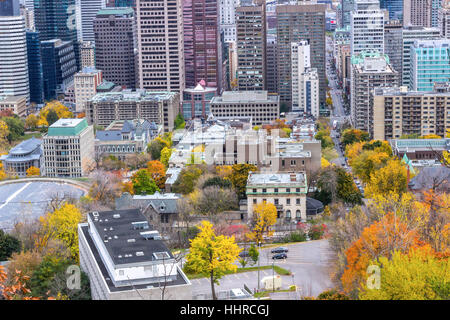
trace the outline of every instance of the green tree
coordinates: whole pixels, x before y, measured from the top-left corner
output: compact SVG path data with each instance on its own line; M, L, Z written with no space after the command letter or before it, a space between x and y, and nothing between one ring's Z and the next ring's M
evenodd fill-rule
M16 116L11 116L13 117L4 117L0 120L2 120L7 124L8 130L8 134L6 138L7 138L10 143L19 139L20 139L20 137L24 135L25 128L22 120Z
M153 179L151 173L146 169L139 169L131 178L131 179L133 186L134 193L138 195L145 194L153 194L157 191L161 191L160 190Z
M54 123L59 119L58 115L56 111L52 109L50 109L46 117L46 118L48 125L49 126L50 126Z
M258 170L256 166L251 164L234 164L232 167L232 172L229 178L238 195L239 199L242 199L246 198L246 188L249 172L254 172Z
M174 123L175 130L176 129L184 129L185 127L185 120L181 113L179 113L176 117Z
M21 248L21 242L16 238L6 233L1 229L0 230L0 261L5 261L9 259L14 252L20 252Z
M228 188L228 189L232 187L232 183L228 180L220 177L219 176L215 176L215 177L210 178L203 183L202 189L204 189L211 186L216 186L220 188Z
M258 262L259 256L259 252L257 248L256 248L254 244L252 244L250 248L248 253L253 262L253 264L256 264Z
M330 136L330 131L328 130L319 130L315 136L315 139L321 141L321 145L322 149L323 149L335 146L334 145L334 143L331 137Z
M162 149L166 146L160 141L154 140L148 145L147 151L151 156L153 161L154 160L160 160L161 156L161 153Z
M205 171L201 165L190 165L190 166L183 168L175 182L172 187L173 192L180 193L185 195L190 193L194 191L195 184L199 178Z
M341 142L343 143L344 147L347 145L352 144L356 142L367 141L369 140L369 133L358 129L350 128L348 129L343 130L341 138Z
M215 301L217 299L214 285L219 283L219 281L226 272L233 272L237 270L237 266L233 263L237 260L241 250L235 242L234 236L230 237L222 235L217 236L214 231L212 224L207 221L202 221L202 225L200 227L200 233L192 240L190 240L190 251L186 258L186 262L192 271L210 277L212 296Z

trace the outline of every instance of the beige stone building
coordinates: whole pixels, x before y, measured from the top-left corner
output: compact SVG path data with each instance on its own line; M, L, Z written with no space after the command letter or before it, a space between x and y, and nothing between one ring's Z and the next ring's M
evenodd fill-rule
M91 67L95 66L95 50L94 46L92 42L86 41L87 42L82 42L80 46L81 66L82 69L86 67Z
M41 174L50 177L70 177L72 178L86 176L94 166L94 140L93 127L88 125L86 119L60 119L49 127L48 132L43 138L43 153L45 172Z
M373 139L385 140L399 138L403 135L412 134L424 135L435 134L443 137L450 128L450 87L447 85L441 88L435 87L435 92L426 92L408 91L407 87L379 88L375 89L372 94L371 102L373 106L374 116Z
M26 116L27 114L27 97L25 96L2 95L0 95L0 96L0 111L9 110L10 110L15 114L19 115L20 116Z
M306 221L307 216L306 209L306 204L307 182L306 173L302 172L290 173L252 173L249 174L246 187L248 220L252 219L254 207L259 204L265 202L274 204L277 208L277 217L280 222L290 222L294 220L299 221Z
M102 75L102 71L94 68L96 67L85 67L79 72L75 74L74 79L75 108L75 112L81 112L85 111L85 106L86 102L94 96L97 92L97 87L102 83L103 79Z

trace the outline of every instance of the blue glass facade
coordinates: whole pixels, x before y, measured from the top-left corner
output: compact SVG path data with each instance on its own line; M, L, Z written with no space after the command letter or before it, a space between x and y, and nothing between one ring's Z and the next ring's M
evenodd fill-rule
M38 104L42 104L44 101L43 74L41 55L41 49L39 36L38 32L31 31L27 31L26 34L27 47L28 69L29 78L30 98L30 102Z
M0 16L16 16L20 15L20 5L19 0L1 0L0 3Z
M389 14L389 19L392 20L401 20L402 22L403 16L403 0L380 0L380 8L388 10Z
M131 7L135 8L136 4L136 1L134 0L115 0L114 2L114 6L117 7Z

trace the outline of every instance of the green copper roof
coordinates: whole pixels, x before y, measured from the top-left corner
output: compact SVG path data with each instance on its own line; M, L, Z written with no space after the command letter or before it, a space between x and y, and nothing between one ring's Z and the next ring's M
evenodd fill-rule
M387 64L390 64L389 57L385 54L381 54L378 52L367 52L363 51L358 54L354 55L352 55L351 60L351 64L359 64L363 63L365 58L375 58L380 57L384 58Z
M88 127L86 119L60 119L49 127L47 136L76 136L80 134L84 129Z
M97 13L98 17L100 15L121 15L134 14L134 10L132 8L126 7L122 7L120 8L108 8L99 10Z

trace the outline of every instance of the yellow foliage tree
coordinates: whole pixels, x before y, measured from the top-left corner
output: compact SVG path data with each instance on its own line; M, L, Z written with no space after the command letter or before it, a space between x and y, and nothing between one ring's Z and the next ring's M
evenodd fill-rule
M330 166L330 162L326 159L323 157L321 159L321 167L324 168Z
M265 236L269 237L273 234L273 230L270 228L276 223L277 215L277 211L275 205L271 203L263 202L254 207L253 212L253 216L252 220L253 226L252 231L247 235L248 239L257 243L262 243Z
M235 272L237 268L237 265L233 263L238 259L239 253L241 250L235 242L234 236L229 237L222 235L216 235L214 231L213 226L209 221L202 221L199 234L192 240L190 240L190 251L186 258L186 265L194 272L209 276L211 285L212 296L215 301L217 298L215 292L214 284L219 284L219 279L227 272Z
M35 176L40 176L40 169L36 167L32 166L26 170L26 174L28 177Z
M434 134L428 134L430 135L425 135L420 138L422 139L442 139L442 137L438 135Z
M371 174L370 179L365 190L367 196L371 197L377 194L386 195L392 192L397 194L401 194L407 191L407 170L405 166L398 160L389 160L386 165L386 166L372 173Z
M29 114L25 120L25 127L30 130L31 128L31 130L35 129L38 125L39 119L35 114Z
M432 249L428 247L412 248L408 254L403 253L399 251L394 252L391 259L385 257L381 257L376 261L372 261L372 265L377 265L381 267L380 287L371 289L364 283L359 293L359 298L363 300L446 300L450 299L449 278L450 280L450 268L449 259L440 259L436 257Z
M229 179L229 177L232 173L232 166L228 165L224 165L220 166L217 166L215 167L217 175L218 175L222 178L227 179Z
M73 118L73 113L69 111L69 109L61 103L58 101L51 101L46 104L41 110L39 114L39 119L37 123L38 126L43 126L48 127L47 116L50 110L54 110L56 113L58 117L58 119L65 118Z
M47 214L39 219L42 226L42 231L44 232L48 239L54 238L62 241L70 251L72 259L78 261L79 257L78 236L78 225L82 220L82 215L79 209L72 204L66 203L63 206L53 212Z
M169 164L169 160L172 154L173 149L168 147L164 147L161 151L161 158L160 158L162 163L163 163L167 168Z
M368 183L370 179L372 173L376 172L379 169L385 166L385 165L390 158L390 156L384 152L378 152L374 150L367 150L360 153L357 157L352 160L351 165L354 174L358 176L363 182Z

